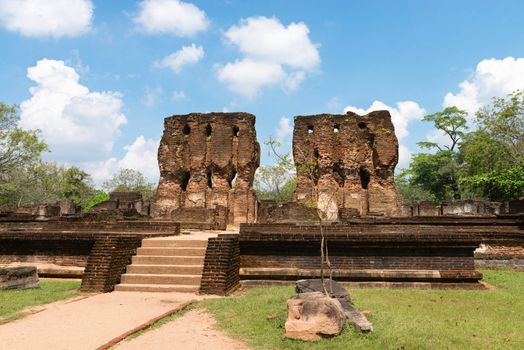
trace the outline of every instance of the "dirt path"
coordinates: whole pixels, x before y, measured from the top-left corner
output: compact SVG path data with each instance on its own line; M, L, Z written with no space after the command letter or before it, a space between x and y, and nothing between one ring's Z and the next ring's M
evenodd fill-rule
M145 349L158 350L164 349L177 350L248 350L246 345L227 336L216 328L216 320L200 308L188 312L183 316L176 319L156 329L150 331L134 339L120 343L115 349L122 350L141 350Z
M85 349L93 350L120 335L191 300L202 298L194 294L184 293L150 293L128 292L113 292L94 296L69 303L51 304L43 311L6 324L0 325L0 349L51 349L55 350L66 349L80 350Z

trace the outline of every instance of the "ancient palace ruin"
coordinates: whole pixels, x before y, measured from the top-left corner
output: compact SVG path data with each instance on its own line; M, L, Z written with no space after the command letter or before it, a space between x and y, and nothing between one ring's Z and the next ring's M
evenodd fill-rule
M213 209L219 207L228 208L228 223L241 223L254 222L256 213L256 197L252 187L255 172L259 165L260 151L255 129L255 116L247 113L193 113L186 115L176 115L165 119L163 136L160 145L158 155L160 170L160 180L153 209L153 216L172 218L178 208L194 208Z
M326 114L295 117L295 124L293 136L293 155L297 170L297 186L294 199L305 204L310 203L317 206L324 214L326 220L336 220L341 210L351 211L356 215L378 214L388 216L399 216L401 211L401 198L396 188L393 175L398 159L398 143L390 115L388 111L375 111L363 116L350 112L344 115L336 115Z
M475 267L499 267L524 269L524 219L522 202L492 203L477 201L456 201L448 203L422 203L404 207L394 182L394 172L398 159L398 143L389 111L375 111L363 116L352 113L341 115L326 114L294 117L293 153L297 176L297 185L292 202L258 201L253 187L253 179L260 162L260 148L256 138L255 116L247 113L195 113L166 117L158 155L160 178L156 194L152 199L143 199L139 193L113 192L108 200L83 213L72 203L50 203L0 212L0 265L35 265L40 276L82 277L82 290L90 292L127 291L172 291L226 295L241 285L250 286L291 283L298 279L319 277L325 267L319 257L321 245L328 247L333 279L356 286L439 288L483 288L482 275ZM205 230L225 230L219 234Z

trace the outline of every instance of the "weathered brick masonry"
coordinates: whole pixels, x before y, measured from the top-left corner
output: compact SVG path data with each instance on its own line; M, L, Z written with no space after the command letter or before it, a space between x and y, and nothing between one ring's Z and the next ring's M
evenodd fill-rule
M193 113L186 115L175 115L164 120L164 132L159 146L158 157L160 172L160 179L153 207L153 216L170 218L176 221L176 208L206 208L211 209L221 205L228 209L228 223L254 222L256 215L256 197L252 187L255 172L259 165L260 153L259 145L256 139L255 116L247 113Z
M239 274L240 262L238 235L232 234L222 234L217 237L208 238L208 245L205 258L204 267L201 283L200 292L204 294L209 294L226 295L240 286L240 278Z
M401 212L401 197L396 188L394 181L394 170L398 160L398 143L389 111L375 111L363 116L350 112L344 115L325 114L308 116L297 116L294 120L293 145L293 155L297 170L297 187L295 193L295 200L302 203L311 203L320 209L328 220L336 220L340 209L353 209L357 214L364 215L371 213L382 214L386 216L399 216Z
M6 221L0 222L0 263L7 264L15 262L25 262L29 264L50 263L62 266L76 266L85 267L81 287L81 291L98 292L107 292L113 290L114 285L119 283L121 275L144 238L155 236L166 236L180 233L180 225L172 222L139 221L119 222L94 222L57 220L46 222L23 221L14 223ZM17 225L17 230L12 230L12 225Z

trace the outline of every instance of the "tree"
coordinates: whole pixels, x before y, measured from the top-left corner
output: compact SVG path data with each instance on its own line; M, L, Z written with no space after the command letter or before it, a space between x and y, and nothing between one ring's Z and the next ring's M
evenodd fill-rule
M148 182L147 178L139 171L131 169L122 168L109 180L103 183L102 187L108 192L119 191L136 191L141 193L144 199L150 199L153 195L155 191L155 184Z
M435 148L440 151L447 150L453 152L460 142L464 137L467 126L467 112L461 110L456 107L446 107L443 111L424 116L423 121L433 122L434 127L446 134L450 139L452 145L445 145L441 146L433 142L419 142L418 145L424 148L428 148L430 149Z
M40 161L32 164L24 168L14 168L5 174L4 181L0 186L1 200L0 205L11 207L18 207L26 205L32 205L49 202L55 202L64 199L70 199L76 204L83 205L92 194L93 190L90 179L88 174L75 167L67 168L62 165L50 162L44 162Z
M296 177L294 172L295 166L289 154L279 154L278 150L281 146L280 142L270 137L265 143L269 148L269 155L276 158L276 163L272 165L259 167L255 176L254 187L259 199L273 200L280 203L292 200L294 191L296 187Z
M406 192L408 187L413 187L412 194L416 191L418 195L431 198L438 201L449 199L461 199L461 192L459 186L459 177L460 163L457 150L465 136L465 132L467 128L466 112L455 107L447 107L443 111L428 115L423 118L424 121L432 122L437 130L439 130L449 137L450 145L440 145L434 142L418 142L419 147L435 150L435 153L420 153L413 156L409 169L404 172L403 177L404 192Z
M39 161L41 153L48 150L47 145L39 139L38 131L32 130L24 130L17 126L19 120L18 109L17 105L9 106L0 101L0 182L5 174L15 168L24 168L35 162Z
M518 90L505 97L497 97L492 99L492 104L480 109L476 114L476 119L480 130L484 130L497 142L502 145L510 154L510 156L521 161L524 159L524 91Z
M463 163L461 185L473 193L494 200L509 200L523 195L522 184L524 161L524 92L516 91L503 98L492 98L492 104L480 109L476 114L476 122L478 126L478 130L468 134L460 148L460 156Z
M419 203L423 201L435 201L435 196L428 191L424 189L419 185L411 183L408 175L405 170L399 174L395 176L395 183L399 191L402 195L404 205L410 205Z
M482 195L491 200L497 200L502 201L520 197L524 197L524 164L520 164L500 171L494 171L487 173L473 176L466 178L463 180L465 184L480 191Z

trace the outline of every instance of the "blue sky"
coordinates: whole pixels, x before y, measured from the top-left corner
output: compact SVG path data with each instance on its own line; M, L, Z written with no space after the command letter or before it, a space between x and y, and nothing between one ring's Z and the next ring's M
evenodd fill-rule
M435 112L448 105L457 105L471 113L488 102L490 97L524 88L524 1L260 1L216 0L183 2L178 0L112 1L84 0L0 0L0 40L4 49L0 57L0 101L21 104L22 127L39 128L52 150L47 159L84 168L99 182L121 167L131 167L142 171L154 181L157 175L156 148L162 132L164 117L175 114L215 111L245 111L256 115L258 140L262 142L272 135L281 139L288 150L293 116L328 112L339 113L349 109L363 113L372 108L386 108L391 110L401 146L401 165L408 165L410 153L417 152L416 141L443 139L420 120L424 114ZM264 153L263 163L272 162Z

